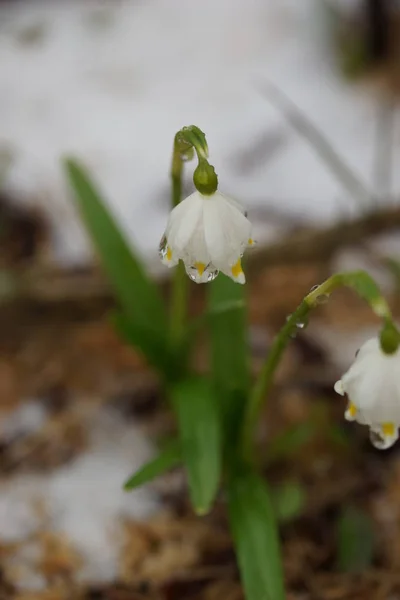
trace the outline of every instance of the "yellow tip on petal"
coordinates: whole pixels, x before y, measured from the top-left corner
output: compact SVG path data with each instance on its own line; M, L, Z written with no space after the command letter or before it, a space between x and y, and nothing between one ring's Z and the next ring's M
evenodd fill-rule
M237 278L243 273L241 264L241 260L240 258L237 262L231 269L232 274L234 278Z
M350 402L348 405L345 415L346 420L351 421L355 420L357 412L357 408L354 404Z
M352 403L351 402L348 409L350 414L354 417L356 415L357 411L357 410L356 406Z
M172 259L172 251L170 247L169 246L167 247L166 258L169 261L173 260Z
M249 238L248 241L248 245L251 246L254 244L254 240L251 238Z
M383 423L381 426L381 430L384 437L391 437L395 436L395 427L394 423Z
M200 276L202 276L206 268L206 266L205 264L200 262L196 262L195 264L195 268L196 268Z

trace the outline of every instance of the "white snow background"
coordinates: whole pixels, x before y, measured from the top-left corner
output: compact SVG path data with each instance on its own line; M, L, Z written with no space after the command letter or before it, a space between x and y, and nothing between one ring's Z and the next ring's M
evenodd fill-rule
M71 462L48 473L28 473L14 474L0 481L0 543L5 544L25 540L44 528L64 535L83 559L83 565L79 573L80 580L96 582L112 580L117 575L118 557L123 542L122 525L124 519L144 519L160 508L156 493L147 487L130 493L123 492L122 485L129 475L151 458L154 452L153 444L140 430L111 411L95 409L86 410L80 407L80 415L89 439L88 449ZM40 429L48 416L38 400L29 400L7 417L0 414L0 441L5 441L10 437L32 433ZM26 555L26 543L12 557L12 565L18 574L17 581L20 587L30 589L41 589L47 584L36 567L41 544L33 542L28 545L30 554ZM37 509L37 502L43 502L46 513L45 524Z
M154 261L168 211L169 189L168 173L173 136L181 126L194 123L206 132L213 162L220 177L220 189L236 197L251 208L272 208L316 222L326 222L355 210L354 204L312 149L291 129L279 112L258 91L264 80L272 81L289 96L327 137L361 179L368 183L371 177L377 99L364 87L346 83L337 70L327 20L320 0L189 0L38 1L1 3L0 13L0 148L13 154L12 167L6 172L5 186L23 202L43 205L52 224L54 256L58 262L69 264L86 262L90 256L87 241L74 215L60 163L61 156L72 153L90 168L124 229L149 261ZM241 168L239 159L264 143L273 150L261 151L255 165ZM273 233L273 227L264 223L255 230L262 239ZM400 183L400 174L395 175L397 190Z
M222 190L242 201L250 209L276 209L294 218L325 224L360 210L305 141L298 136L259 90L264 80L272 81L289 96L324 134L361 179L369 186L371 180L377 99L366 86L346 83L338 72L323 11L318 0L111 0L107 2L61 0L0 3L0 149L13 155L3 183L19 202L43 206L52 225L54 260L67 265L85 263L90 257L89 245L74 214L60 163L61 156L72 154L84 162L103 189L113 211L127 233L149 262L156 260L157 248L168 214L169 188L168 174L173 136L180 127L194 123L205 131ZM68 531L75 545L87 557L86 578L112 578L115 574L115 559L108 535L122 514L139 517L149 514L157 505L148 491L131 496L123 495L120 485L128 473L152 453L148 441L122 424L93 422L93 441L89 452L50 477L32 476L23 480L12 478L0 488L0 538L18 539L36 526L29 502L39 494L44 494L56 528ZM43 419L36 404L27 406L31 412L14 416L12 427L27 418L29 429ZM274 235L274 225L259 221L255 233L262 240ZM256 163L242 166L255 147L263 148L264 141L271 152L261 151ZM393 192L400 191L400 172L394 171ZM106 427L115 433L111 437L97 434ZM399 133L395 133L395 147L398 159ZM189 182L192 169L190 165L185 174ZM42 584L31 580L27 586Z

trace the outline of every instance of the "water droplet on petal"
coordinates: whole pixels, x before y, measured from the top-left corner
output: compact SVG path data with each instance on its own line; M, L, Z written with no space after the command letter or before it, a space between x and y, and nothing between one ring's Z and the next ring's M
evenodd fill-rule
M199 284L201 283L205 283L213 281L218 275L219 271L209 264L204 270L201 275L198 270L195 266L186 266L186 272L190 279L194 282Z
M369 436L371 444L377 449L381 450L385 450L391 447L395 443L396 439L395 437L388 437L390 436L385 437L378 431L371 429Z
M167 254L168 246L167 239L165 235L163 235L160 241L159 246L158 252L161 259L163 259L165 258Z
M218 276L219 272L218 270L214 269L215 270L210 270L207 275L207 282L210 282L214 280Z

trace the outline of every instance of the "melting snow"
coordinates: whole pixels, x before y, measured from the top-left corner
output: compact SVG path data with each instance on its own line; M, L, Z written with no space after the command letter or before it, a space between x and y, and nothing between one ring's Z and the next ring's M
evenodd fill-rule
M44 505L46 517L46 528L64 534L83 558L83 567L79 577L86 580L110 580L116 575L117 560L120 547L118 537L122 518L142 519L152 514L158 507L157 497L148 487L128 494L122 490L122 484L131 473L151 457L153 450L151 444L134 425L125 423L122 419L107 412L103 411L87 415L90 442L88 450L80 455L72 462L47 474L19 474L10 476L0 482L0 530L2 543L22 540L43 528L43 516L38 509L39 503ZM37 575L33 571L25 583L29 588L37 586ZM14 562L23 561L24 557L16 555Z
M220 177L220 188L252 207L276 208L320 223L355 210L354 205L313 151L290 127L259 91L264 79L274 82L314 121L365 184L370 179L376 103L370 92L343 81L335 68L323 4L314 0L219 0L202 0L201 4L178 0L90 2L71 0L67 2L2 3L0 9L0 141L2 149L13 153L12 167L7 170L5 184L27 203L40 203L46 210L53 227L53 247L57 260L68 263L81 262L88 259L88 244L73 213L60 166L60 157L73 153L91 169L123 227L149 260L154 259L168 209L168 171L173 134L183 125L196 123L207 133L213 161ZM259 160L255 168L238 169L237 157L269 138L272 150ZM259 238L272 234L272 227L257 225ZM400 172L394 185L399 188Z

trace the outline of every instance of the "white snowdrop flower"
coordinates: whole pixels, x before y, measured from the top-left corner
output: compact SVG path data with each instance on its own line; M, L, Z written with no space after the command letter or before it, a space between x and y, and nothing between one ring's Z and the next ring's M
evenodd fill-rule
M175 266L181 259L184 263L189 277L198 284L213 281L220 271L239 283L245 284L245 277L241 263L241 258L246 248L254 245L254 241L251 236L251 224L240 204L217 191L207 196L196 191L177 205L170 214L165 233L160 244L160 255L163 263L170 267Z
M348 404L344 417L350 421L355 421L369 426L371 442L379 449L386 449L392 446L398 438L398 429L400 425L400 347L393 354L385 354L381 347L379 338L373 338L364 343L356 355L355 361L350 368L334 386L335 391L341 395L348 395Z

